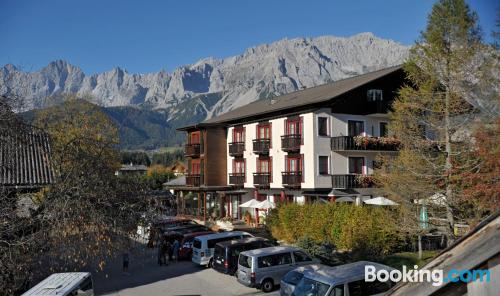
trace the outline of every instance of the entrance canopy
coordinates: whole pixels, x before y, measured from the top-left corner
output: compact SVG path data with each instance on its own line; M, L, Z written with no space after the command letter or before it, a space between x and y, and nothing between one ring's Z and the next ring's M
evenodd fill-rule
M371 199L365 200L364 203L366 204L384 206L395 206L399 205L399 204L391 200L381 196Z
M255 199L252 199L240 205L239 206L239 207L252 208L259 208L259 206L257 206L261 203Z

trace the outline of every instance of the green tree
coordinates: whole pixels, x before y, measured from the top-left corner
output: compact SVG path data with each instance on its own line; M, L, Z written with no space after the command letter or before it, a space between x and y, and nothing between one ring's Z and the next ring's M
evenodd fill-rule
M413 201L423 200L436 194L443 196L442 207L437 207L436 215L446 219L446 230L450 243L454 238L453 230L457 219L463 218L464 208L457 197L461 189L457 182L457 178L462 172L472 170L475 162L466 156L473 148L469 129L473 121L477 119L478 110L494 104L492 98L498 97L494 78L490 77L494 70L491 49L483 43L476 15L463 0L440 0L433 7L428 19L427 27L411 50L409 58L404 67L409 83L399 91L399 95L394 104L389 128L394 135L403 142L399 155L392 159L385 159L383 167L376 174L378 181L384 185L384 189L410 209L406 212L415 214L412 221L407 221L414 229L418 229L418 204ZM495 108L487 107L490 111Z

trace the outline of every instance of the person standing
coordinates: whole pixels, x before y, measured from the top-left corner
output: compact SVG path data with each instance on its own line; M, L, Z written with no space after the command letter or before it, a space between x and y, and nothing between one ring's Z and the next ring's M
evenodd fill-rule
M162 239L158 239L157 242L158 253L157 254L157 261L159 266L162 266L164 262L163 257L164 259L164 252L163 254L164 248L164 243Z
M176 238L173 244L173 258L176 263L178 261L178 257L179 253L180 243L178 239Z
M164 244L162 252L163 259L165 263L165 265L168 265L168 261L169 262L172 260L171 255L171 244L169 240L167 238ZM167 254L169 258L167 262Z
M122 255L122 258L123 266L122 270L124 274L128 274L129 262L129 256L128 252L124 252Z

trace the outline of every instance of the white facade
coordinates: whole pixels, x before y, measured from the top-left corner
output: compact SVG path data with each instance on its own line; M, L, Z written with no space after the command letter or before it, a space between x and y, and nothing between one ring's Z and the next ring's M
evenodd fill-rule
M301 114L303 127L302 131L303 143L300 148L300 152L303 156L304 160L302 173L304 177L300 190L291 190L283 188L282 179L282 174L285 170L285 157L288 153L282 150L281 143L281 136L285 134L285 125L286 117L268 120L271 124L271 147L268 154L272 159L272 181L269 189L260 189L259 194L266 194L270 200L274 202L273 195L279 194L284 190L286 195L294 195L294 201L301 203L306 199L301 195L303 190L327 189L332 187L331 174L349 174L349 157L364 157L363 174L371 174L373 170L373 164L379 151L332 151L330 138L348 135L348 120L364 121L365 136L380 136L379 123L388 121L387 116L368 116L332 113L328 107L310 112ZM253 152L253 141L256 137L257 122L242 125L245 131L245 149L243 156L246 162L245 171L246 179L243 187L249 192L243 196L243 202L254 197L253 173L257 172L257 159L259 155ZM318 132L318 117L327 117L328 131L328 136L320 136ZM328 156L328 175L319 175L319 156ZM233 172L233 157L228 154L227 159L228 183L229 185L229 174ZM228 127L227 144L233 142L233 127Z

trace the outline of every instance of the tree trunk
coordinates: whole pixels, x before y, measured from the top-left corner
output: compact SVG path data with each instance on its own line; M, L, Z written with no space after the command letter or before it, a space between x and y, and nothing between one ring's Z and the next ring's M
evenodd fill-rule
M422 237L419 233L418 238L418 259L421 260L423 256L422 253Z
M453 192L452 187L450 181L450 176L452 168L452 149L451 145L450 124L450 91L448 86L446 86L445 99L445 140L446 160L445 164L446 194L446 217L448 224L448 246L454 241L454 219L452 209L450 206L453 200Z

